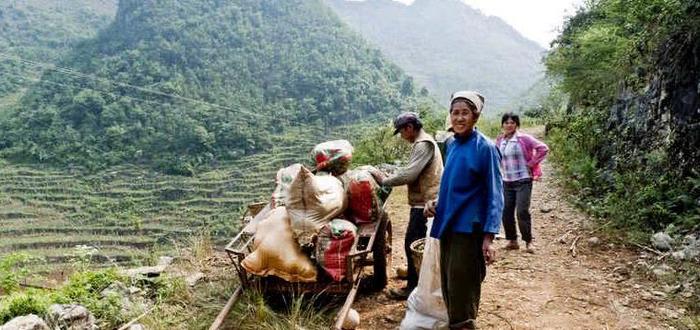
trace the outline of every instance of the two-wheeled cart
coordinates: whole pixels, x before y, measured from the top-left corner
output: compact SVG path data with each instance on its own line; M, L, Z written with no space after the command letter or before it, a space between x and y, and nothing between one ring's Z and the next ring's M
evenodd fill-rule
M332 329L340 330L360 288L360 284L364 281L374 290L381 290L386 286L391 263L392 225L386 211L383 207L379 219L372 223L358 225L358 236L345 261L345 279L339 282L335 282L329 279L324 281L322 275L319 282L305 283L292 283L275 276L262 277L247 272L241 263L254 249L253 245L254 233L243 230L224 248L230 258L238 275L240 284L209 330L219 329L230 309L240 297L243 291L253 288L259 288L266 294L319 294L342 298L344 296L345 300L336 317ZM260 203L250 204L242 219L244 224L250 221L265 205ZM367 268L372 268L372 275L370 275Z

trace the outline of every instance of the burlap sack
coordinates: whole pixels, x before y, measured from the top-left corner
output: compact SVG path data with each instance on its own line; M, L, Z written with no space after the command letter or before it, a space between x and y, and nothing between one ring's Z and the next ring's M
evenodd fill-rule
M258 224L253 244L256 249L242 261L242 266L250 273L261 276L275 275L289 282L315 282L317 275L316 269L308 257L302 254L298 243L294 240L287 211L283 206L271 210L269 216Z
M321 227L343 212L347 203L347 199L341 181L330 175L315 175L303 166L290 186L288 195L285 204L291 221L291 225L295 235L301 245L309 243L309 237L318 232Z
M281 206L285 206L285 203L289 192L289 188L294 180L298 175L302 165L297 163L281 169L277 171L275 184L276 184L275 190L273 192L271 200L271 205L273 208Z

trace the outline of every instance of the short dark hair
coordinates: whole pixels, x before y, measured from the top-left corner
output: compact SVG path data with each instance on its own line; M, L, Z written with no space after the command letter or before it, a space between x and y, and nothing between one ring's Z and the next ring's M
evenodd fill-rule
M519 115L516 114L511 112L509 112L503 114L501 120L501 125L502 125L507 121L510 119L511 119L515 122L517 127L520 127L520 120Z

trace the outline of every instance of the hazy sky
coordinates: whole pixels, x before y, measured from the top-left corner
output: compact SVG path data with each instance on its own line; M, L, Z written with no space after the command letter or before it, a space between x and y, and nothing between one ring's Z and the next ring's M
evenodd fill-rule
M577 7L583 3L583 0L461 0L469 5L480 10L487 15L496 16L500 17L526 37L536 42L546 48L549 48L549 42L558 35L558 30L561 26L565 16L572 15ZM409 4L415 0L394 0L404 3Z

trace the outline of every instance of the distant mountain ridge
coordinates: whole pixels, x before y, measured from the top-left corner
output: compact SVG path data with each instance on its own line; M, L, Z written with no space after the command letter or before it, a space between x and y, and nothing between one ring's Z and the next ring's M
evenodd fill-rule
M292 126L329 130L336 126L376 118L386 118L398 112L417 94L404 72L342 23L321 0L237 0L233 1L199 0L120 0L114 21L95 38L81 43L58 64L89 78L60 70L49 70L23 97L20 111L0 133L0 149L6 148L5 153L32 160L63 164L108 165L126 162L153 163L183 167L259 152L271 147L273 135L279 135Z
M416 79L418 85L425 85L444 105L452 91L463 89L475 89L484 93L487 99L487 109L498 109L512 104L523 93L543 76L544 70L540 60L545 50L532 40L527 39L498 17L487 16L458 0L417 0L410 5L401 4L392 0L369 0L363 1L325 0L345 22L375 44L389 57Z

